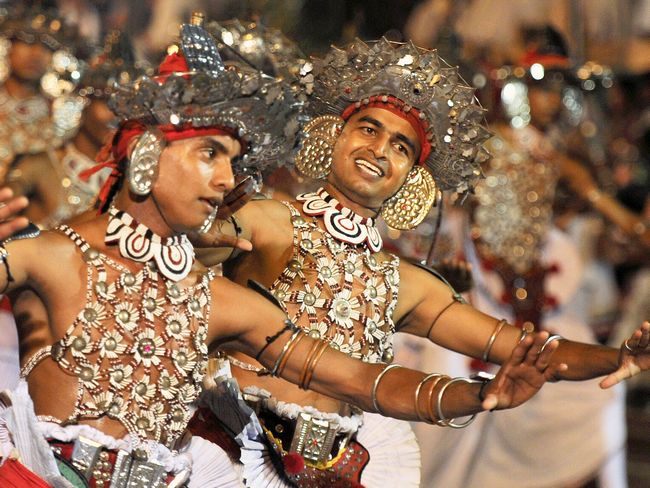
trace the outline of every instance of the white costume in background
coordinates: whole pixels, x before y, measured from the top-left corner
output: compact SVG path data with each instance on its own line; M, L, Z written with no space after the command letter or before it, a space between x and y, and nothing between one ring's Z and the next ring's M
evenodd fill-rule
M6 389L12 389L17 385L20 371L19 360L18 339L16 326L13 315L10 310L4 307L5 302L4 300L0 307L0 391Z
M579 382L562 382L546 385L535 397L516 409L480 414L473 424L461 431L420 424L413 425L422 448L422 487L469 488L557 488L595 477L609 459L623 459L625 432L622 386L613 390L600 390L597 379ZM576 341L594 343L593 335L584 318L586 307L582 290L583 276L582 262L572 242L561 232L552 230L544 247L542 262L547 265L554 263L559 266L559 273L548 276L546 290L559 301L559 308L543 316L545 329ZM499 302L503 287L501 280L495 273L482 270L471 248L467 256L473 267L473 274L476 285L471 294L471 302L478 309L494 316L512 321L511 312ZM469 360L455 353L420 342L414 343L409 339L410 348L419 348L421 361L416 366L456 375L469 375ZM609 476L603 486L610 488L625 486L624 475L615 469L615 476ZM398 361L402 360L403 349L398 354Z
M81 436L104 445L109 449L123 449L131 452L132 444L128 438L116 439L87 425L71 425L63 427L55 423L39 421L35 415L32 401L27 390L27 383L21 380L13 391L5 391L0 399L0 459L6 459L16 454L24 465L56 488L66 488L74 486L59 474L56 461L51 449L45 439L49 438L64 442L71 442ZM186 487L191 488L238 488L242 486L225 452L216 445L202 438L194 436L186 447L179 451L171 451L161 444L154 441L147 441L147 450L150 458L164 465L168 472L178 474L181 479L188 479Z

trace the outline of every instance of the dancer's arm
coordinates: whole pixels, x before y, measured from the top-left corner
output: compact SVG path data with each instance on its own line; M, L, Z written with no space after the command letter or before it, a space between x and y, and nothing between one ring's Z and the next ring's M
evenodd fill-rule
M359 406L368 411L379 411L393 417L412 420L439 421L474 414L484 410L511 408L523 403L535 394L544 383L562 370L564 365L549 366L549 361L556 344L552 343L543 348L549 334L543 333L525 338L515 349L493 380L484 385L450 378L442 375L429 377L418 371L378 364L364 363L332 349L322 342L314 340L285 320L285 314L272 303L259 295L223 279L214 282L209 340L257 358L268 370L285 379L299 385Z

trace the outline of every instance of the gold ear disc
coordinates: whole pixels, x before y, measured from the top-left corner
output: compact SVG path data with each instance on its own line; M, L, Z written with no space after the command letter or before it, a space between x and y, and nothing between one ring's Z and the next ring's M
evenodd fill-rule
M303 137L300 149L299 149L295 158L295 166L299 172L306 176L316 179L321 179L326 177L330 173L332 162L332 154L335 143L341 129L344 123L343 119L337 116L330 115L326 115L315 118L307 124L303 130Z
M435 181L429 172L421 166L416 166L410 170L405 182L396 194L385 201L380 214L389 227L399 230L409 230L414 228L422 222L428 214L435 201L436 195L438 190Z

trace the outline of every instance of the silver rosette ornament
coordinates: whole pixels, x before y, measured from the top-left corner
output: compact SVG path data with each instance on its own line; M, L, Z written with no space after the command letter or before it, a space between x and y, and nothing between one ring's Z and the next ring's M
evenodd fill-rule
M277 165L279 160L284 160L293 147L298 127L297 119L298 103L290 87L281 79L270 76L249 65L224 62L213 38L202 26L202 18L195 17L192 23L182 25L180 42L168 50L169 54L178 53L180 62L155 76L142 76L133 83L117 86L110 101L111 108L122 120L137 121L148 126L181 131L189 127L197 129L216 126L229 129L243 144L245 152L234 165L235 173L262 171L265 167Z

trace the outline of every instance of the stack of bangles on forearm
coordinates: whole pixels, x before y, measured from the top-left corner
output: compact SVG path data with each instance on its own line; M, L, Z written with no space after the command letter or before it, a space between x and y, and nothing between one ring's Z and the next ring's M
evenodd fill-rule
M415 410L418 420L436 425L457 428L463 428L470 424L475 418L477 414L472 414L469 419L461 423L456 422L455 419L448 419L444 414L441 406L443 397L448 387L454 383L461 382L472 383L480 383L481 387L478 395L481 402L485 399L484 390L489 381L462 377L452 378L446 375L434 373L424 377L416 387L414 400L415 406ZM390 370L394 369L403 368L399 364L389 365L380 372L373 385L371 398L375 412L384 415L377 398L377 394L379 387L381 381ZM427 408L426 415L423 415L420 408L420 395L423 387L429 381L426 404ZM434 391L441 382L444 382L437 394L435 413L433 403Z
M297 345L306 335L300 328L287 319L283 328L276 335L267 337L265 346L259 352L256 356L257 361L269 345L279 338L284 332L291 331L292 333L290 338L284 345L271 370L262 373L277 377L281 375L286 365L291 354ZM315 341L312 346L305 360L299 382L300 389L308 389L312 379L313 373L317 364L324 352L328 348L328 343L323 341Z
M460 423L446 417L442 409L442 399L449 386L455 383L462 382L473 384L481 384L478 394L478 398L482 403L485 399L485 389L491 378L473 378L459 377L453 378L442 374L434 373L425 376L419 383L415 389L414 399L416 417L421 421L454 428L462 428L470 424L475 418L477 414L473 414L465 421ZM290 331L291 335L283 347L270 370L262 373L277 377L281 375L290 357L296 346L306 335L300 328L287 319L283 328L275 335L266 337L266 343L256 356L258 361L264 351L284 333ZM325 350L329 347L327 342L321 341L314 341L304 361L298 386L303 389L308 389L315 369ZM392 364L386 366L377 376L372 386L371 400L375 413L384 414L378 402L377 395L381 381L389 371L403 367L399 364ZM499 320L496 325L481 356L484 361L488 359L492 347L499 333L507 323L505 320ZM420 407L420 396L428 382L428 387L426 404L427 412L423 414ZM563 339L561 335L550 335L537 353L542 353L552 341ZM522 329L519 341L523 340L526 336L534 331L533 325L527 322ZM433 397L435 389L439 384L443 384L438 390L434 413Z

